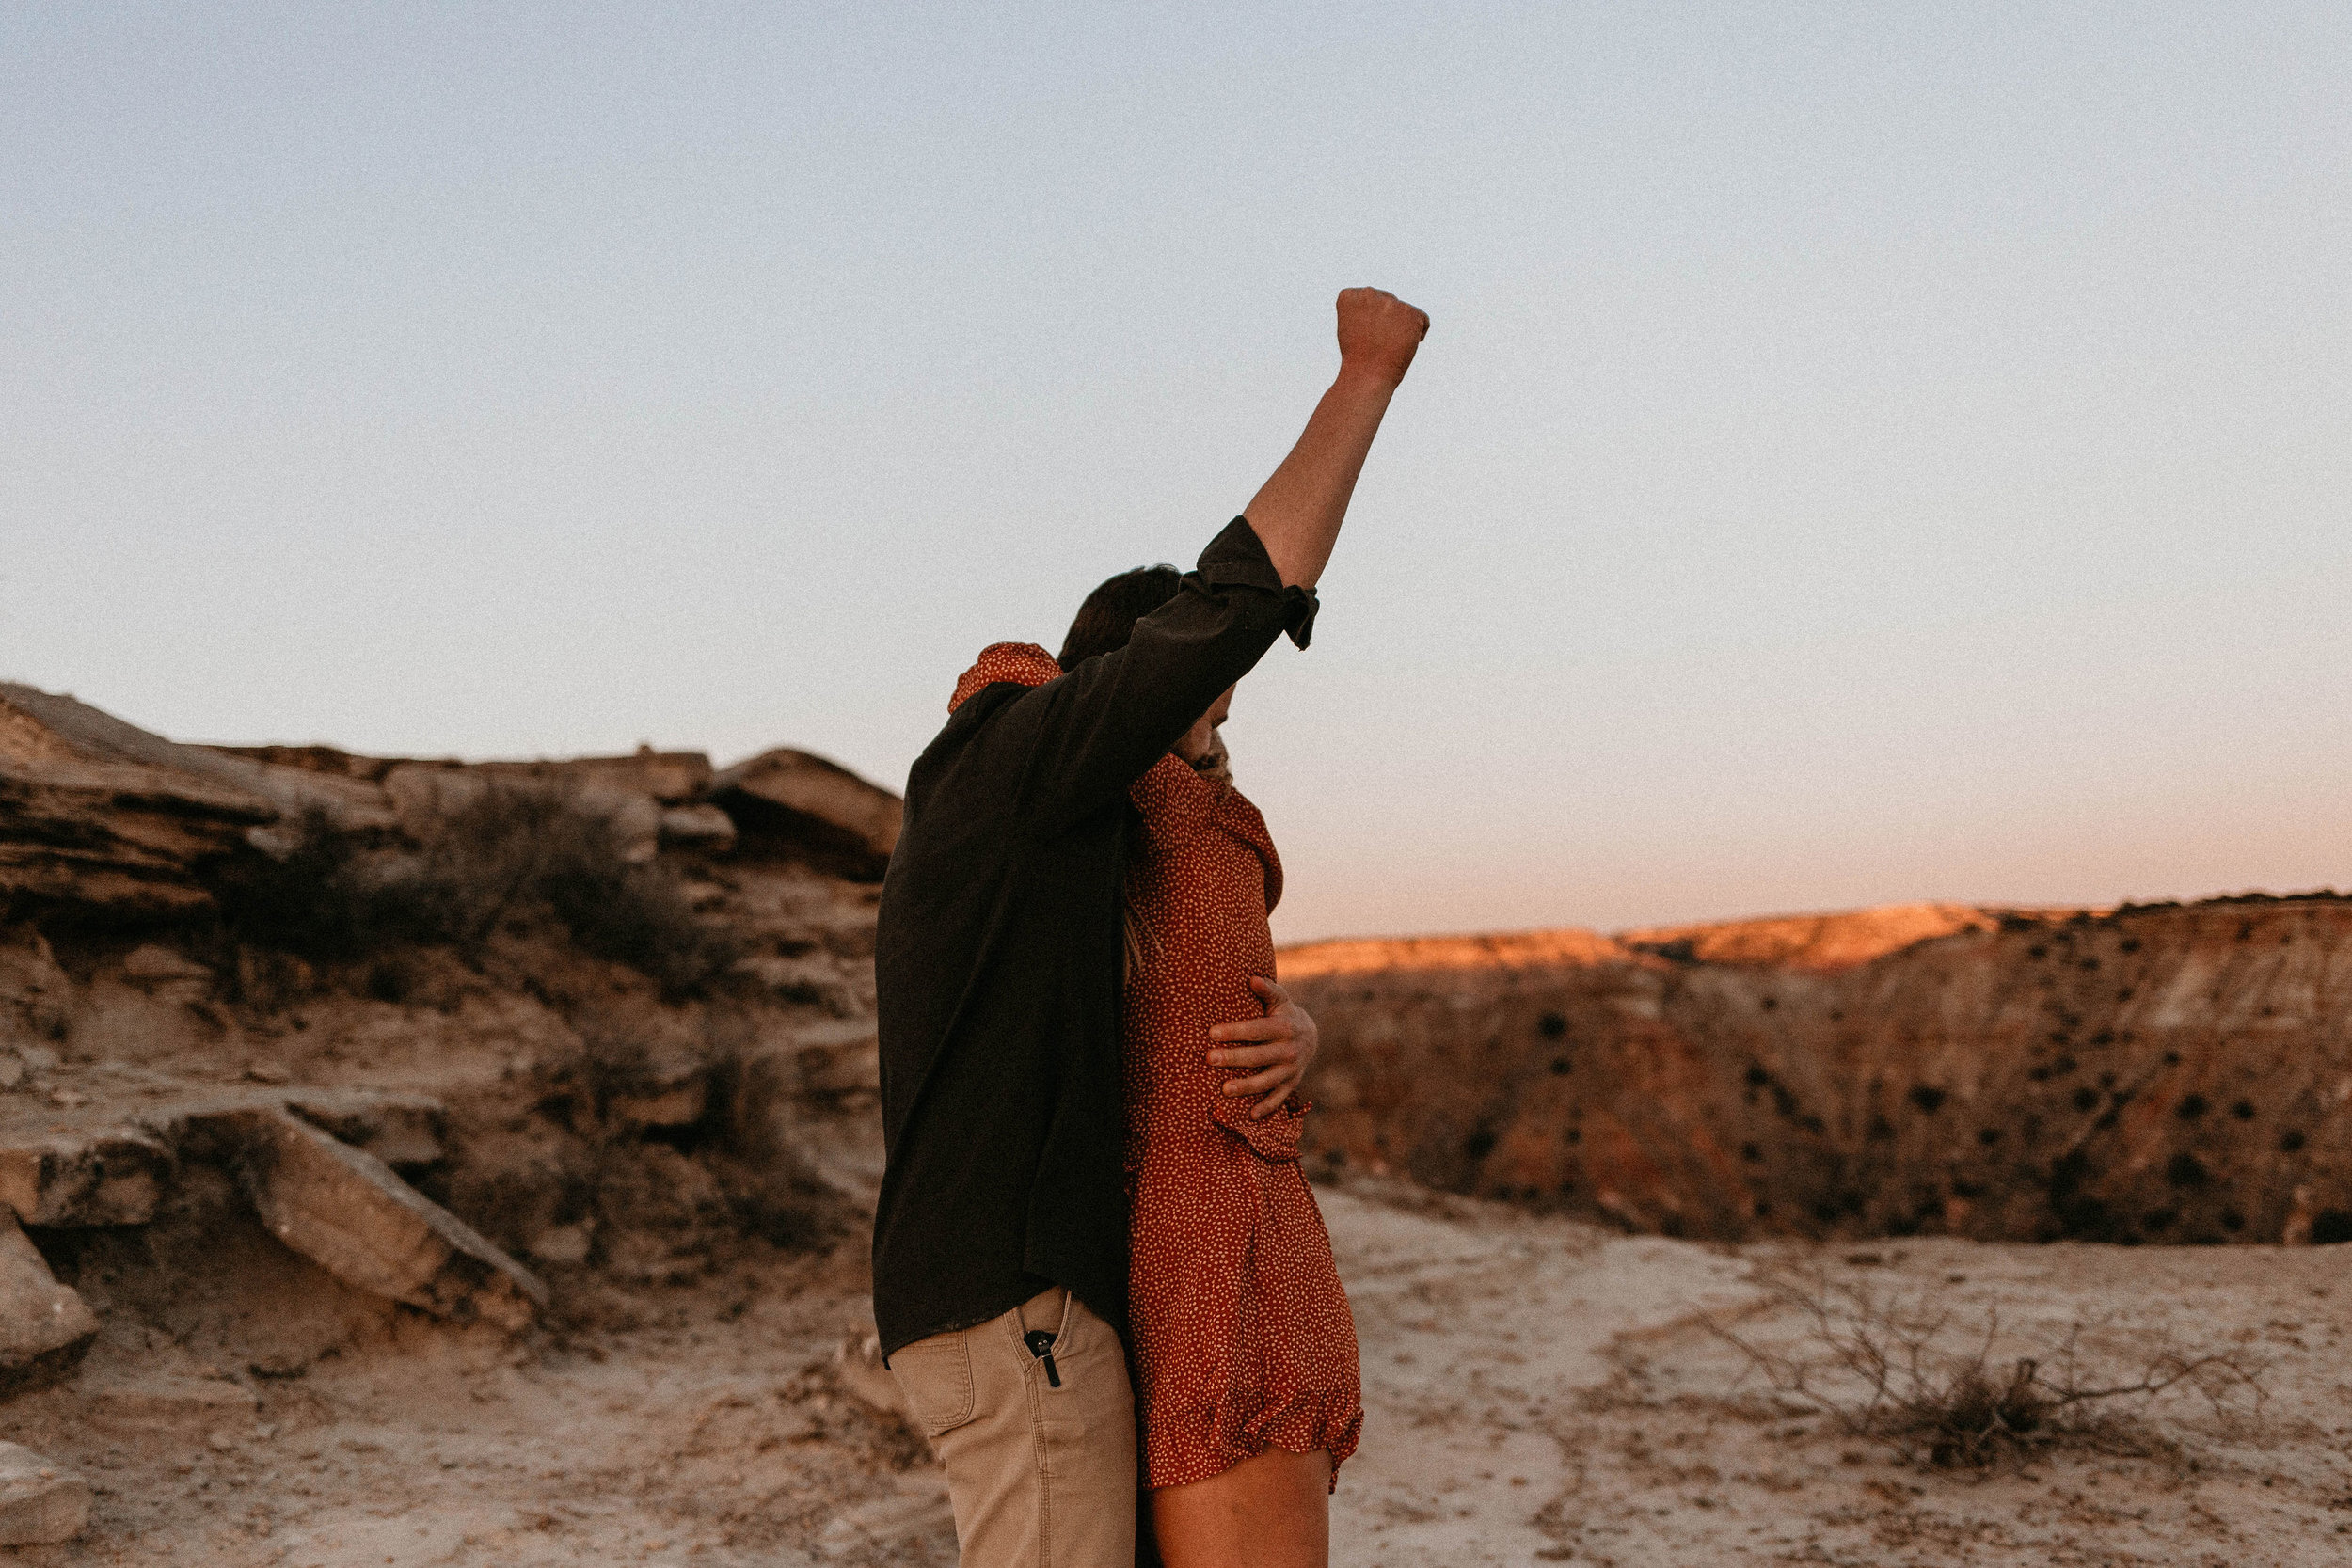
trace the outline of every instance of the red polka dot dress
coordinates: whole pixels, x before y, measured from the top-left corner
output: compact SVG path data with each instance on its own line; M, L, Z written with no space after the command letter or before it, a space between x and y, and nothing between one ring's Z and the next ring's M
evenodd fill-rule
M1144 829L1130 849L1128 893L1142 936L1126 983L1127 1113L1132 1252L1131 1324L1147 1486L1156 1488L1202 1481L1272 1447L1298 1453L1327 1449L1336 1468L1357 1447L1362 1412L1356 1334L1325 1227L1297 1161L1305 1105L1295 1097L1265 1120L1250 1119L1256 1098L1222 1096L1221 1084L1248 1070L1209 1067L1209 1027L1263 1014L1248 979L1276 974L1267 914L1280 895L1281 866L1260 813L1230 784L1211 781L1170 754L1131 788Z

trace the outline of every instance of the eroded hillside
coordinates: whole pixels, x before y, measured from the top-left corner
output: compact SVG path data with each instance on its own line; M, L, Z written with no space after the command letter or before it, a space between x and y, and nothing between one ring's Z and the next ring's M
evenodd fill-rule
M1983 910L1938 905L1649 931L1328 943L1286 951L1281 971L1321 1022L1325 1044L1311 1132L1323 1161L1393 1169L1440 1188L1607 1218L1638 1229L1724 1238L1777 1233L2203 1243L2352 1241L2352 902L2328 895L2090 911Z
M694 752L474 766L294 746L230 751L178 745L63 698L0 686L0 1543L25 1564L174 1563L192 1568L607 1564L898 1568L954 1560L945 1481L872 1357L866 1227L880 1167L871 960L878 878L898 823L896 799L817 759L779 751L720 772ZM1944 907L1661 931L1337 944L1283 960L1324 1018L1322 1200L1357 1320L1369 1418L1333 1508L1335 1556L1395 1567L1548 1561L2179 1562L2209 1549L2298 1565L2341 1556L2344 1308L2324 1256L1916 1243L1829 1251L1773 1242L1738 1250L1608 1234L1527 1207L1583 1209L1634 1229L2035 1228L2180 1239L2334 1236L2343 1225L2341 905L2309 900L2074 917ZM1758 1293L1758 1279L1806 1263L2002 1326L2022 1355L2086 1323L2101 1370L2183 1345L2260 1346L2274 1397L2258 1427L2182 1395L2136 1414L2144 1445L1963 1485L1759 1397L1712 1314L1734 1313L1745 1336L1802 1339L1808 1318ZM1371 1174L1384 1164L1513 1202L1474 1203Z
M696 752L487 765L358 756L322 746L225 750L176 744L67 698L0 686L0 1387L20 1435L46 1431L58 1447L18 1477L0 1452L0 1544L69 1539L153 1560L281 1560L259 1540L321 1515L321 1493L251 1492L247 1535L188 1476L191 1446L242 1474L269 1465L273 1436L389 1418L461 1426L489 1368L600 1366L613 1336L659 1332L680 1313L785 1290L766 1360L800 1381L757 1380L760 1423L798 1434L743 1528L745 1548L811 1536L877 1460L893 1475L922 1457L896 1420L824 1418L833 1350L862 1318L863 1228L880 1167L871 958L877 883L898 829L898 799L813 756L777 750L721 772ZM305 1560L345 1560L342 1525L323 1523ZM826 1282L803 1307L791 1304L801 1277Z

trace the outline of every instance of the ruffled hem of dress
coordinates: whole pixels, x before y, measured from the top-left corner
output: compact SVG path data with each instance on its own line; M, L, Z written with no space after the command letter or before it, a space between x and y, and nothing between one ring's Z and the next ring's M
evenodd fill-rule
M1156 1489L1205 1481L1271 1449L1302 1455L1324 1449L1331 1454L1331 1489L1335 1491L1339 1470L1359 1446L1363 1417L1360 1401L1342 1406L1338 1401L1300 1399L1270 1411L1263 1411L1225 1434L1213 1433L1210 1441L1182 1444L1183 1452L1168 1454L1152 1450L1160 1447L1147 1435L1147 1489ZM1155 1414L1153 1426L1184 1425L1199 1430L1216 1426L1213 1411L1186 1413L1198 1417L1197 1425L1181 1416L1172 1422Z

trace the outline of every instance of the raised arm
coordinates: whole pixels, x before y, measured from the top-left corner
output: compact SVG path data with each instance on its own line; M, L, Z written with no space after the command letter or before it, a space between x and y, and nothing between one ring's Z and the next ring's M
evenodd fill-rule
M1357 287L1342 292L1337 300L1338 336L1342 363L1337 378L1320 401L1297 443L1250 502L1247 515L1286 586L1313 587L1327 562L1363 463L1389 403L1430 325L1427 314L1381 290Z

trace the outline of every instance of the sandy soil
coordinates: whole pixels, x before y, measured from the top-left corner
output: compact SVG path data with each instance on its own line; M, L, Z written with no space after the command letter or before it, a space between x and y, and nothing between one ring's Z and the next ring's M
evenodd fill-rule
M1395 1186L1360 1183L1322 1193L1362 1334L1369 1412L1363 1451L1344 1471L1334 1507L1335 1562L1372 1568L1502 1563L2311 1564L2352 1562L2352 1283L2342 1249L2032 1247L1915 1241L1811 1256L1837 1278L1930 1301L1971 1325L1994 1306L2019 1354L2080 1321L2118 1364L2157 1342L2229 1349L2264 1364L2261 1413L2217 1416L2191 1394L2169 1394L2146 1412L2138 1456L2085 1449L1968 1474L1935 1469L1772 1397L1708 1315L1757 1344L1799 1342L1797 1317L1768 1302L1756 1280L1799 1253L1634 1238ZM757 1256L692 1285L620 1291L581 1279L596 1307L576 1327L509 1344L350 1299L257 1231L219 1242L220 1300L264 1304L232 1312L117 1312L80 1379L9 1405L5 1435L87 1472L101 1489L90 1530L71 1545L19 1550L25 1564L349 1565L503 1564L922 1565L954 1560L945 1490L918 1439L848 1391L834 1351L866 1325L861 1239L822 1257ZM273 1363L274 1349L305 1336L333 1348Z
M2351 1277L2338 1249L2036 1247L1933 1241L1822 1253L1794 1247L1710 1249L1656 1239L1626 1238L1450 1200L1414 1215L1342 1192L1325 1198L1363 1331L1369 1411L1364 1458L1346 1474L1335 1516L1335 1561L1376 1566L1552 1561L1657 1565L1756 1562L1872 1564L2312 1564L2352 1561ZM1705 1326L1709 1314L1754 1344L1802 1342L1802 1319L1767 1302L1753 1278L1791 1262L1822 1264L1829 1276L1951 1314L1958 1339L1999 1311L1998 1357L2042 1350L2083 1323L2100 1366L2136 1369L2158 1346L2230 1351L2263 1368L2261 1415L2217 1418L2196 1394L2177 1390L2153 1402L2118 1446L2154 1448L2150 1458L2065 1450L1979 1474L1938 1469L1770 1397L1740 1351Z

